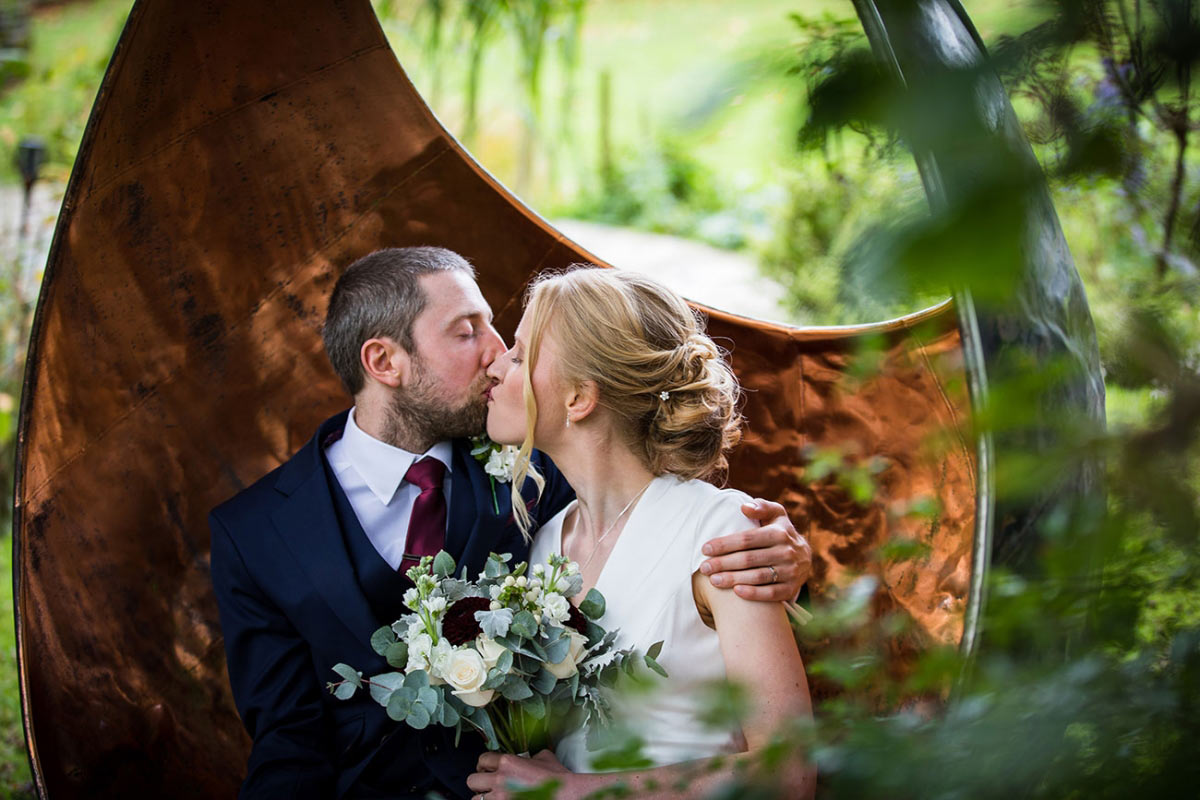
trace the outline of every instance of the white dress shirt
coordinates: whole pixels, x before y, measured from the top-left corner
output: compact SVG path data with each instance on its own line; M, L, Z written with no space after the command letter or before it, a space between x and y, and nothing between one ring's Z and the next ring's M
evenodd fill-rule
M416 454L392 446L367 434L357 426L353 407L348 415L343 435L326 449L325 454L335 474L370 542L392 568L397 569L402 561L413 504L421 491L417 486L404 480L404 476L415 461L426 456L434 457L446 465L443 489L449 510L451 485L452 445L447 441L437 443L424 454Z

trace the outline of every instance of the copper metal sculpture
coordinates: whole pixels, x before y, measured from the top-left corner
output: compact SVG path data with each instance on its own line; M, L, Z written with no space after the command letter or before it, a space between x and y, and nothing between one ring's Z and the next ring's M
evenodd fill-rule
M58 798L142 794L220 798L235 793L249 743L230 699L216 609L209 585L207 510L288 457L325 417L349 404L321 351L319 327L328 294L341 268L379 246L445 245L472 259L503 334L511 332L519 316L522 287L540 270L596 259L562 237L491 178L441 127L402 72L366 0L173 3L138 0L99 93L65 199L37 313L21 415L15 538L19 657L27 738L39 795ZM837 593L859 570L876 571L878 609L901 609L917 623L893 654L901 667L914 648L962 641L978 616L971 608L991 499L963 424L970 408L959 309L948 303L902 320L849 329L797 329L708 310L710 331L733 342L733 363L749 392L749 437L732 459L732 484L785 502L817 552L813 600ZM831 482L801 481L806 445L839 446L852 455L887 458L878 500L862 507ZM879 567L868 557L884 537L908 535L931 545L926 560ZM886 343L879 373L851 381L846 374L864 334ZM888 514L922 495L938 499L935 519L888 522ZM978 351L973 329L965 328L968 358ZM929 435L949 431L933 448Z

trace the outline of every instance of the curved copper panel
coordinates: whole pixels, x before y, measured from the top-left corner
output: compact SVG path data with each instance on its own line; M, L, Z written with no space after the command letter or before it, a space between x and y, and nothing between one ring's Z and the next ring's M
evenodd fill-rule
M366 0L278 0L175 3L139 0L102 86L64 203L38 309L22 407L16 512L18 643L27 736L40 794L62 798L134 793L181 797L232 796L249 745L229 696L217 611L209 586L207 510L290 456L325 417L349 404L320 350L319 328L328 292L342 267L381 246L440 243L471 258L504 333L516 326L522 287L537 271L591 258L522 206L469 157L440 126L401 71ZM879 575L878 609L900 609L916 620L914 631L892 649L900 667L915 646L958 641L969 576L975 481L971 451L958 434L967 406L954 312L946 305L917 320L903 320L865 332L882 338L882 350L856 356L860 331L799 330L712 312L710 330L730 343L736 368L749 391L750 434L733 459L731 481L749 492L784 500L818 553L813 599L833 595L861 570ZM858 506L832 481L803 482L803 447L839 445L853 458L884 457L880 498ZM868 557L876 544L895 534L915 537L931 545L921 560L880 568ZM933 520L889 519L914 497L936 497L941 509ZM879 371L847 375L857 358L878 361ZM927 437L945 428L953 432L935 449Z

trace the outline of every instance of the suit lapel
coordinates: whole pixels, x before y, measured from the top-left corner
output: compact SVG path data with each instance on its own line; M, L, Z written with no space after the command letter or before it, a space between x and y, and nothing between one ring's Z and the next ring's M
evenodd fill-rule
M510 484L496 482L494 488L482 466L470 453L470 444L464 440L455 440L456 476L463 473L469 482L473 505L471 512L473 518L454 532L457 537L465 530L468 534L459 542L461 549L453 552L460 567L467 565L470 577L482 569L488 555L513 535L517 529L512 517ZM505 546L514 554L514 561L523 560L527 554L527 547ZM458 487L462 484L456 482L454 490L452 518L463 512L457 508L459 501Z
M309 582L323 598L343 624L361 641L367 641L377 625L368 601L361 590L350 558L344 544L323 464L323 442L328 436L344 427L345 412L327 421L301 453L289 461L275 488L288 496L271 516L277 533L305 572Z
M478 489L472 475L472 467L478 468L478 464L469 452L469 445L457 439L453 444L452 475L452 484L446 540L446 551L454 557L457 563L461 560L468 543L474 534L479 524L481 512L489 506L490 498L483 504L477 496Z

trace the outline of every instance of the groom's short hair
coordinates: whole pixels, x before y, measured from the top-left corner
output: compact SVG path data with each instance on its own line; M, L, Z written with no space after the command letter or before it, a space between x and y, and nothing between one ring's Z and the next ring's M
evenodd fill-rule
M388 337L415 356L412 334L414 320L425 307L427 299L418 279L423 275L438 272L461 270L475 277L475 270L462 256L442 247L422 246L378 250L352 263L339 278L331 295L322 335L326 352L334 369L351 395L357 395L364 386L365 378L360 359L362 344L371 338Z

